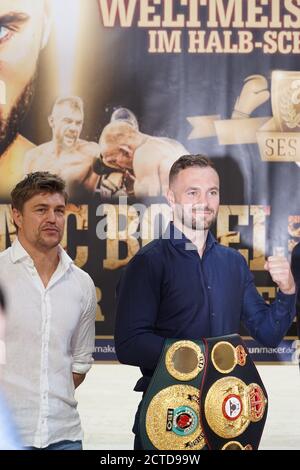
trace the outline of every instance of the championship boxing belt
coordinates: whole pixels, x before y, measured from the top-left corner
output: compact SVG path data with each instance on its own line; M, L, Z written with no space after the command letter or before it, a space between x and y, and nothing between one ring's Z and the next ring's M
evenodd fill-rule
M267 415L267 394L256 368L239 334L198 340L166 340L160 359L143 400L140 416L139 431L143 449L176 450L250 450L258 448Z

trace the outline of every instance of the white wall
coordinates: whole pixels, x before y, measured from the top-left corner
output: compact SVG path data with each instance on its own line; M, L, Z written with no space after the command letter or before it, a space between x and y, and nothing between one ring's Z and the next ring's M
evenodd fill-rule
M110 365L96 363L88 374L85 381L79 388L77 392L78 406L85 434L84 449L132 449L133 437L131 430L134 416L141 394L132 391L136 381L141 375L139 369L134 367L114 364ZM300 449L300 382L299 369L297 365L258 366L258 369L269 396L269 411L260 449Z

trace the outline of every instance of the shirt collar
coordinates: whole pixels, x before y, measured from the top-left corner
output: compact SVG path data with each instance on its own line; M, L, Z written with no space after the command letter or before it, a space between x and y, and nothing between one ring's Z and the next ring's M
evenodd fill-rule
M192 243L185 235L185 234L178 229L174 224L173 222L170 222L164 234L164 238L169 238L173 246L184 245L187 243ZM213 245L217 244L217 241L210 231L208 231L208 232L205 251L209 250Z
M25 259L33 263L32 259L25 249L24 248L18 239L17 237L12 244L11 247L11 259L13 263L17 263L19 261L25 260ZM62 247L59 244L59 254L60 262L65 269L67 269L73 262L73 261Z
M26 259L31 260L31 258L30 256L23 247L19 241L17 237L12 244L11 247L11 254L10 252L11 259L13 263L17 263L19 261Z

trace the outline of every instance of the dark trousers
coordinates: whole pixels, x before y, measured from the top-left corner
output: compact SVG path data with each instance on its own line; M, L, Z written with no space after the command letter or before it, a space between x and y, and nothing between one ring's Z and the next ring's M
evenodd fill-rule
M142 400L139 404L135 417L134 425L133 426L132 430L135 435L134 442L134 450L143 450L142 443L140 438L139 429L139 421L142 403Z

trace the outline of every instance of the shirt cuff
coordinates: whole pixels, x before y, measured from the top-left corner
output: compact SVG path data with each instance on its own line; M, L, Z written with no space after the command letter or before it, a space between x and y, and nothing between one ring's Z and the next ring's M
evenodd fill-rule
M93 360L89 363L84 363L74 362L72 366L72 372L80 374L86 374L90 369L94 361Z
M287 315L285 314L290 314L294 312L295 316L296 314L296 293L292 294L285 294L279 290L276 296L276 300L278 307L276 310L280 317Z

